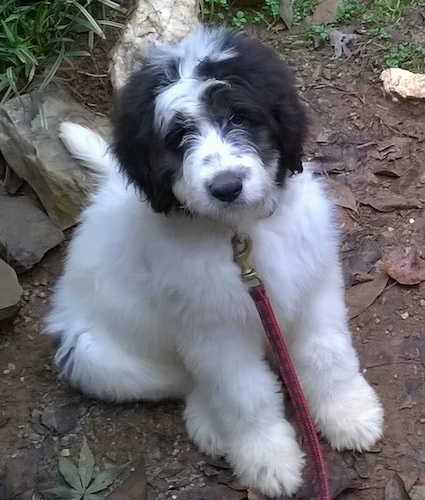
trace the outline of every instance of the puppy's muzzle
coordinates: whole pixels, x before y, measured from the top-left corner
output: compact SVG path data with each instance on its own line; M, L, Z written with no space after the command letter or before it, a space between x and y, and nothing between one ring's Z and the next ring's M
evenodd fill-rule
M227 202L231 202L235 200L240 194L242 190L243 186L243 177L240 173L236 173L231 171L224 171L216 175L213 180L208 186L210 192L212 196L222 201Z

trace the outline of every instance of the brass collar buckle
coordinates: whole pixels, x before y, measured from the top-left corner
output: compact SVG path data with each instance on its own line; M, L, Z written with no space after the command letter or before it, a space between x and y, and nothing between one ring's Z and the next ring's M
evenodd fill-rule
M232 242L234 262L237 263L241 270L241 274L242 278L245 282L250 282L254 280L258 281L260 285L263 285L262 281L259 275L254 268L250 265L248 261L252 248L252 240L248 235L244 234L235 234L232 238Z

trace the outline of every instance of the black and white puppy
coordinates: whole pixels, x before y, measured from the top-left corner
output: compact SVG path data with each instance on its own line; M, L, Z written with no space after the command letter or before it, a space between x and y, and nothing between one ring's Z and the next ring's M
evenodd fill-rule
M305 113L295 91L292 76L276 54L256 40L238 32L203 28L176 46L153 49L125 85L118 100L111 151L101 137L86 129L69 123L62 126L62 138L74 156L104 173L105 179L82 216L81 223L70 246L65 272L58 283L48 321L49 330L61 339L56 361L63 376L86 394L111 401L154 400L177 397L186 400L184 416L188 433L200 450L210 455L225 455L242 481L271 497L294 493L300 485L304 459L292 426L286 421L280 383L266 359L267 345L256 309L233 260L231 240L234 234L246 233L253 239L252 264L262 277L283 331L317 427L336 449L367 450L382 436L383 413L379 400L360 372L348 326L338 248L338 236L329 202L319 182L302 169L301 156L306 124Z

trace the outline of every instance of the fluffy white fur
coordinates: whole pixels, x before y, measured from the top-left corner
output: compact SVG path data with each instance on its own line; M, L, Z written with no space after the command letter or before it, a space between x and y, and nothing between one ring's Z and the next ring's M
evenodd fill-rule
M217 220L176 213L169 217L154 212L121 177L104 141L92 132L76 125L63 124L62 137L73 155L97 170L103 170L106 178L87 209L70 247L64 276L59 281L48 321L49 330L59 335L62 343L55 358L64 375L87 394L112 401L151 400L179 397L186 400L185 419L188 433L201 451L214 456L225 455L241 480L272 497L293 493L300 487L304 458L292 427L285 419L280 383L266 360L266 343L256 310L233 260L231 242L234 230ZM338 239L332 218L332 208L319 182L308 172L288 178L284 189L277 191L273 214L267 217L239 217L237 230L249 234L253 242L252 263L261 275L283 331L317 427L336 449L368 450L381 437L383 413L377 396L360 373L358 359L352 346L344 303L344 292L338 254ZM189 189L188 183L181 181L183 191Z

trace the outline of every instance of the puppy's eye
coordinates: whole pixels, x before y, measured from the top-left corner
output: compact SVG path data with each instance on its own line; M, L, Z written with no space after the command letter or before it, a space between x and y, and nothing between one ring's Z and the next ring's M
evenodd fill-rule
M237 115L233 115L230 121L231 121L232 124L236 126L240 126L244 124L245 120L243 116L239 115L235 114Z
M181 144L186 132L185 128L181 126L176 126L176 127L169 131L169 132L166 136L166 142L168 146L174 149L178 149L181 145Z

